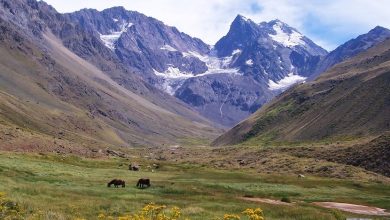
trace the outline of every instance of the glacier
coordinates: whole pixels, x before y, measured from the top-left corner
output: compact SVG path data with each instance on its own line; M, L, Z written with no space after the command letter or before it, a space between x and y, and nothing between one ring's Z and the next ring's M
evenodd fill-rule
M134 25L132 24L134 23L123 23L121 26L121 30L119 31L111 31L111 33L109 34L104 35L100 33L100 38L106 47L112 50L115 50L115 45L116 41L120 38L121 35L127 31L127 29Z

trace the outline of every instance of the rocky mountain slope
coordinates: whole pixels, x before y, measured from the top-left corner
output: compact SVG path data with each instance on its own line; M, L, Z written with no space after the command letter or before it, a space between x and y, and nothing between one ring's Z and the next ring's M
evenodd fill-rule
M231 126L240 120L247 117L278 94L296 83L313 80L326 70L335 65L366 50L379 44L390 37L390 30L379 26L364 34L343 44L328 54L325 50L315 44L309 39L301 34L297 30L278 20L257 24L239 14L233 22L227 35L217 42L211 52L224 61L228 69L236 70L236 74L218 74L202 76L186 80L176 92L175 96L188 103L208 118L224 125Z
M390 161L387 159L390 158L390 132L385 132L385 133L375 138L367 143L360 143L352 146L322 147L311 148L299 147L293 148L283 149L283 152L295 156L302 158L313 158L333 162L355 166L361 167L367 170L384 175L385 176L390 177Z
M207 75L189 79L176 91L175 96L188 103L209 119L227 126L231 126L244 119L278 94L293 84L303 81L310 76L321 57L327 54L325 50L315 44L309 39L301 34L297 30L278 20L258 24L244 17L239 15L233 22L228 33L220 40L210 52L218 57L223 64L225 70L217 74Z
M0 100L0 128L1 148L14 150L18 148L47 148L51 150L68 147L80 149L84 147L133 146L151 146L176 143L188 139L210 139L219 132L203 118L193 111L184 103L156 89L144 81L126 66L120 64L120 60L97 38L65 16L58 13L51 7L43 2L24 0L3 0L0 5ZM74 51L82 51L85 56L78 56ZM95 54L99 54L94 61L90 60Z
M324 57L318 64L315 70L315 73L309 78L313 79L334 65L354 56L384 41L390 37L390 30L379 26L378 26L364 34L363 34L354 39L352 39L341 45Z
M77 29L83 30L87 33L84 39L71 37L68 30L59 29L57 36L61 38L66 46L78 55L100 67L104 72L109 72L112 79L129 89L133 89L134 85L129 77L133 77L133 72L155 87L185 102L205 117L214 122L223 126L230 127L247 117L278 94L296 83L316 78L323 71L340 62L385 40L390 30L378 27L368 33L350 41L333 51L329 54L295 29L278 20L258 24L239 14L232 23L229 32L214 46L209 46L199 39L193 38L155 19L134 11L128 11L121 7L115 7L101 11L86 9L64 15L65 18L75 24ZM84 46L86 39L92 51L86 50ZM161 105L167 103L154 99ZM114 65L107 64L107 60Z
M279 96L254 114L249 118L215 140L214 145L226 145L242 143L254 144L266 141L296 141L319 140L327 138L340 138L379 134L390 129L390 44L390 40L387 40L335 66L320 76L317 80L295 86Z
M106 142L115 135L115 143L135 145L171 143L188 137L209 138L219 133L213 126L220 126L230 127L246 118L274 97L294 84L316 77L321 69L325 69L385 40L390 31L379 27L341 46L329 54L295 29L279 20L257 23L240 15L232 22L229 32L213 47L155 19L133 11L128 11L121 7L115 7L101 11L85 9L72 13L60 14L54 8L42 1L26 0L5 0L1 2L0 15L3 27L4 60L11 57L22 64L32 62L35 69L42 69L45 80L39 79L33 73L27 82L39 82L39 88L50 94L52 98L70 104L81 112L85 111L95 117L105 119L101 122L110 124L110 137L100 138ZM9 84L16 84L12 93L5 82L3 90L8 94L19 97L17 77L8 80L9 70L2 73ZM19 75L32 68L24 65L25 69L12 70ZM97 126L93 117L92 121L87 130ZM12 69L7 62L3 61L4 68ZM55 124L47 131L56 130ZM44 62L35 57L43 56ZM215 122L212 127L207 119ZM18 51L23 54L9 54ZM118 98L128 97L125 101ZM26 112L25 116L34 115ZM24 85L28 88L36 86ZM93 137L92 133L85 136ZM10 123L16 123L13 118ZM27 116L26 120L33 120Z
M309 76L316 64L327 52L302 35L296 30L277 20L267 23L257 24L242 16L238 16L234 21L228 34L213 47L205 44L200 40L189 36L155 19L133 11L128 11L121 7L117 7L100 11L87 9L64 15L69 19L105 45L106 50L103 54L110 50L124 67L135 72L145 80L160 89L184 101L208 119L225 126L231 126L243 119L256 110L275 95L292 84L303 80ZM77 54L89 60L94 60L95 54L86 54L82 47L71 44L65 44ZM115 77L120 80L122 77Z

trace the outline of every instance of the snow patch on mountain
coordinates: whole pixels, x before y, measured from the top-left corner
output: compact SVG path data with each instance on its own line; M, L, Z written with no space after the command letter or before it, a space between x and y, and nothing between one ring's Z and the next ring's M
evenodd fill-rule
M123 23L121 26L121 30L119 31L111 31L111 33L109 34L104 35L100 33L100 38L102 42L103 42L105 46L112 50L115 50L115 45L116 41L120 38L121 35L127 31L127 29L134 25L132 24L134 23Z
M273 28L276 33L277 34L270 34L269 36L275 41L281 44L286 47L293 47L299 45L305 45L305 42L302 40L303 36L303 35L293 29L291 33L284 32L282 28L283 26L284 25L280 22L276 22L274 26L273 24Z
M284 78L277 82L272 81L274 80L269 80L268 85L270 90L284 90L297 83L302 82L306 80L306 77L301 76L297 75L294 75L294 73L289 73L288 76L284 77Z
M192 73L188 73L183 71L181 71L177 68L172 66L169 66L164 72L160 72L154 69L153 70L155 75L161 78L163 83L159 85L160 89L161 89L171 95L175 95L174 94L179 87L183 84L186 79L193 77L195 77Z
M173 96L177 89L183 84L185 80L196 77L200 77L213 74L230 74L234 75L236 74L240 75L239 69L233 68L228 67L237 56L237 54L241 53L241 50L235 50L231 56L227 57L219 58L213 55L202 55L196 52L192 51L182 53L184 57L195 57L205 63L208 68L206 72L199 74L194 74L190 72L181 71L179 68L172 66L174 65L169 65L167 69L163 72L160 72L154 69L154 74L159 77L164 81L160 86L161 89Z
M174 66L170 66L163 72L159 72L156 70L154 70L154 74L157 76L164 77L162 78L179 79L184 79L193 77L195 76L191 73L189 73L182 71L180 71L179 68L173 67Z
M245 63L245 64L249 66L252 66L254 64L252 59L247 60Z
M208 68L208 70L204 73L197 75L198 76L206 75L211 74L227 73L230 74L239 74L239 70L235 68L231 68L229 67L236 57L237 54L241 53L241 50L237 50L233 51L232 56L224 57L220 58L215 55L217 51L213 51L208 55L202 55L196 52L191 51L189 52L184 52L183 55L185 57L195 57L205 63Z
M166 50L172 52L174 52L178 50L176 49L175 48L171 46L166 44L166 45L163 46L159 49L164 50Z
M242 51L239 49L237 49L232 52L232 56L239 54L241 54Z
M173 88L172 83L175 82L169 79L164 79L163 83L160 86L159 84L160 89L164 91L170 95L173 96L175 93L175 91L178 90Z

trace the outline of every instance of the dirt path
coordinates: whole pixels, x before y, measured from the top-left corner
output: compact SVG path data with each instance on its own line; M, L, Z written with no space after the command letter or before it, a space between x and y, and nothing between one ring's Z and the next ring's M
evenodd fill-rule
M339 210L353 213L367 215L386 216L390 216L390 213L386 212L385 213L385 209L374 207L359 205L345 203L325 202L314 202L313 204L323 207L328 208L338 209Z
M390 216L390 213L385 210L380 208L367 206L351 204L346 203L326 202L315 202L312 204L326 208L338 209L339 210L352 213L365 215L386 216ZM253 197L255 198L247 197L239 197L239 199L245 200L247 201L258 202L276 205L285 205L289 206L293 205L292 203L288 203L277 200L270 199L264 198L259 198Z
M278 205L285 205L290 206L293 204L289 203L288 203L277 200L263 198L259 198L243 197L239 197L240 199L248 201L257 202L265 203L269 204Z

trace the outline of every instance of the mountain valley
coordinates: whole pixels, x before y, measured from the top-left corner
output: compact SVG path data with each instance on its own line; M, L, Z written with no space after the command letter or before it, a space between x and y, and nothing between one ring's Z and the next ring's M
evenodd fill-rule
M0 219L28 219L35 220L68 219L135 220L224 219L292 220L389 219L390 210L390 29L373 25L371 30L345 42L331 51L326 50L297 29L278 19L257 22L238 13L224 36L211 45L155 18L118 6L100 10L88 8L62 14L43 0L0 0ZM124 182L110 189L109 180ZM336 205L354 208L341 209ZM149 184L137 184L147 180Z

